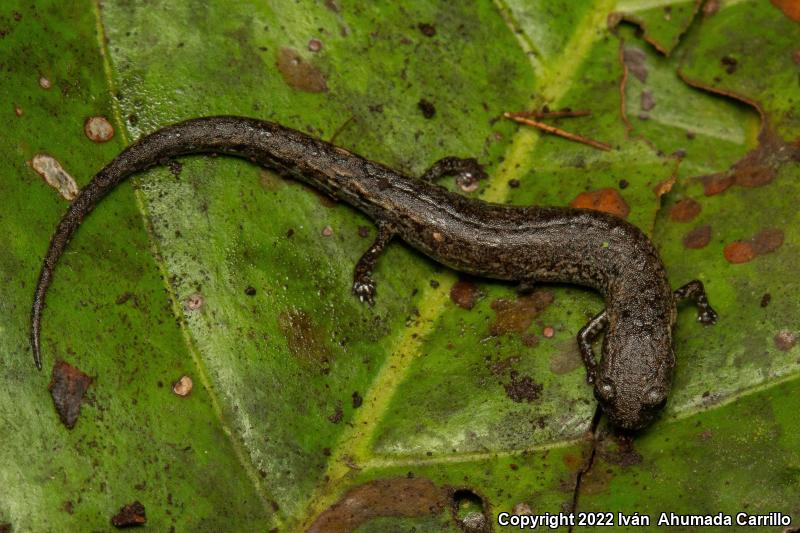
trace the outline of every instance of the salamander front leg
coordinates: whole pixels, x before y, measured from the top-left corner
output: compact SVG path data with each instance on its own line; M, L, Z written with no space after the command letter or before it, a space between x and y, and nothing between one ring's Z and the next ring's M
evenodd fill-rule
M594 383L597 367L597 361L592 348L592 344L608 325L608 320L606 311L604 310L589 321L578 333L577 339L581 355L587 370L587 383Z
M391 224L385 223L378 223L378 233L373 243L365 253L360 258L355 267L353 288L352 289L353 294L357 296L362 303L366 302L370 305L374 305L375 284L371 277L372 272L379 257L396 233L394 228Z
M425 181L432 182L446 176L456 176L466 181L470 181L484 179L488 177L482 166L478 162L475 158L460 158L451 156L443 158L435 162L420 178Z
M676 305L681 303L686 300L692 300L698 308L698 321L707 325L714 324L717 319L717 314L709 303L702 282L698 280L693 280L678 289L674 291L674 296Z

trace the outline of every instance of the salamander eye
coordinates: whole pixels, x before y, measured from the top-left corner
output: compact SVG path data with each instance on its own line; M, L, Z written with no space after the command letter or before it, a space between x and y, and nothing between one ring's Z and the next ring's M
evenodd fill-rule
M597 391L604 401L608 401L613 400L616 394L616 390L614 385L612 381L608 379L603 379L598 385Z
M667 399L667 395L661 388L657 387L653 387L646 392L643 401L646 404L653 407L660 407L665 404Z

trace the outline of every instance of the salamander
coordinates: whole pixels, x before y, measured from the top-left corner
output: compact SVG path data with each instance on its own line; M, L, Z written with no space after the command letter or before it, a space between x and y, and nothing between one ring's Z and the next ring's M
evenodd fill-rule
M526 289L537 283L562 282L588 287L601 293L606 307L577 333L578 346L596 397L611 423L624 430L638 430L648 425L664 405L669 394L675 362L672 337L678 302L691 299L698 307L698 320L704 324L714 323L717 315L708 302L702 282L694 280L673 292L657 250L648 237L635 226L615 216L598 211L563 207L500 205L458 195L434 183L444 175L483 177L483 170L475 159L446 158L435 163L421 178L413 178L341 148L275 123L245 117L221 116L192 119L159 129L127 147L82 189L59 222L44 259L33 301L30 336L35 364L41 370L40 330L45 298L58 261L82 221L109 191L129 176L179 156L199 153L226 154L241 157L304 183L365 213L377 224L377 238L356 264L352 292L363 302L371 304L376 291L372 273L378 258L394 237L451 269L480 277L517 282ZM604 332L601 359L596 358L591 344Z

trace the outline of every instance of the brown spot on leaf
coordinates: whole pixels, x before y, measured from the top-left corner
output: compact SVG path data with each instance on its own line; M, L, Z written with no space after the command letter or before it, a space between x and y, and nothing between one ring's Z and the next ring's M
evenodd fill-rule
M704 184L705 194L708 196L722 192L732 185L736 185L744 187L759 187L771 183L777 175L778 171L784 164L800 160L800 147L787 143L771 132L766 131L760 135L758 146L733 165L727 171L699 177Z
M331 352L325 341L327 335L320 327L315 324L311 316L302 310L292 308L281 313L278 318L279 327L287 341L289 349L293 356L305 365L320 368L324 371L330 366Z
M318 93L327 91L327 86L325 78L319 69L309 62L304 59L296 50L286 47L282 47L279 52L277 60L277 67L287 85L297 90L313 93Z
M673 205L670 210L670 219L677 222L688 222L694 219L701 212L701 206L698 202L691 198L684 198L674 204Z
M648 75L648 71L646 65L646 54L638 48L626 46L623 50L623 61L629 72L631 73L642 83L646 82Z
M363 402L363 397L356 391L354 391L351 396L352 402L352 406L355 410L356 409L362 406Z
M772 252L779 248L783 243L784 239L784 234L782 230L775 228L768 228L761 231L748 241L736 241L726 246L724 250L724 254L727 260L732 263L741 263L750 261L757 256Z
M332 423L337 424L343 419L343 409L341 405L337 405L334 410L334 413L328 416L328 420Z
M712 232L710 225L704 225L694 229L686 234L683 238L683 246L690 249L701 249L708 245L710 241Z
M800 2L797 0L771 0L772 4L779 9L789 18L796 22L800 22Z
M99 143L107 142L114 137L114 129L111 123L103 116L92 116L85 120L84 127L84 132L87 137L94 142Z
M63 424L69 429L73 428L80 413L82 400L93 379L80 370L59 359L54 365L48 389L51 393L56 409Z
M641 463L643 458L633 447L633 439L627 436L615 435L608 435L598 441L596 452L608 463L624 467L635 465Z
M557 351L550 357L549 367L552 372L558 375L562 375L570 372L580 367L582 362L577 344L573 338L559 346Z
M31 167L45 180L47 184L56 189L61 196L68 201L72 201L77 197L79 190L74 178L66 172L58 161L54 158L45 154L36 154L31 161Z
M379 517L415 517L429 515L437 515L444 511L449 499L448 490L437 486L427 479L418 477L398 477L371 481L348 491L341 500L320 514L308 530L309 533L346 532L354 530L366 521Z
M775 345L779 350L784 351L788 351L796 345L798 338L797 334L790 331L784 330L779 332L775 335L774 340Z
M537 383L529 376L519 376L516 371L510 371L511 382L503 385L505 389L507 397L513 401L518 403L525 402L529 403L538 399L542 393L543 385Z
M652 110L655 106L655 101L653 97L652 92L648 90L642 91L640 99L640 107L642 111L648 111Z
M725 246L723 253L726 260L731 263L736 264L748 262L755 258L756 254L751 243L742 241L736 241Z
M784 233L782 230L775 228L768 228L759 232L753 237L752 241L755 252L759 255L772 252L778 249L784 243Z
M450 291L450 299L461 308L469 310L473 308L480 296L480 293L477 286L473 282L466 280L460 280L454 284Z
M111 521L114 526L118 528L124 528L143 525L147 522L144 505L138 501L132 503L124 506L117 514L112 517Z
M722 173L713 174L701 177L704 187L704 194L707 196L711 196L726 191L733 183L733 176Z
M532 293L518 296L515 300L505 299L499 299L492 302L491 307L496 313L495 319L490 326L490 335L497 336L509 333L523 333L528 329L534 318L550 305L554 300L553 294L545 291L536 291Z
M800 49L796 49L798 50L795 50L792 57L795 64L800 65ZM20 115L18 114L18 116L22 116Z
M605 188L594 191L585 192L578 195L569 205L575 208L580 208L591 209L601 211L615 215L621 218L626 218L630 211L630 209L628 205L617 190L612 188Z
M720 4L720 0L707 0L703 6L703 13L705 17L715 14L719 10Z

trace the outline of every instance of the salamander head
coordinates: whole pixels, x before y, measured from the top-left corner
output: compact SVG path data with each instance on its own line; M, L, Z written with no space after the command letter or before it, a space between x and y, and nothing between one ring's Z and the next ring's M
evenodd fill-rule
M649 425L666 404L671 385L674 360L670 339L660 343L653 343L653 338L632 336L627 338L623 345L612 351L606 352L608 342L604 344L604 356L595 383L594 393L604 412L612 424L620 429L632 431L640 430ZM608 357L605 353L613 353L615 357Z

